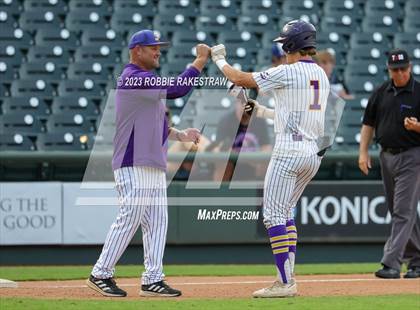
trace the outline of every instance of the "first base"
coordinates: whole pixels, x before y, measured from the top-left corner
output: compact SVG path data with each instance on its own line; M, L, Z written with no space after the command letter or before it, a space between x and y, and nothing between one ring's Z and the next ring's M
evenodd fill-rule
M9 280L4 279L0 279L0 288L17 288L18 286L18 284L16 282Z

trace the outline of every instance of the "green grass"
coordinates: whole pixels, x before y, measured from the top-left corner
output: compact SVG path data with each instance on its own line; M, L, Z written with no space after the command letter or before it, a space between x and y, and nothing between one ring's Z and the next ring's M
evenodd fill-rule
M42 309L85 309L89 310L96 309L122 309L126 310L135 309L169 309L173 310L184 309L227 309L231 310L256 309L286 309L290 310L297 309L302 310L325 309L334 309L371 310L378 309L382 310L387 309L419 309L420 303L419 295L398 295L396 296L374 296L352 297L339 296L337 297L303 297L283 299L217 299L163 300L100 300L96 301L90 300L58 300L1 298L1 305L3 309L29 309L33 310Z
M0 278L18 281L33 280L60 280L81 279L85 278L90 274L92 266L25 266L3 267L0 267ZM255 275L272 275L277 274L273 265L166 265L164 271L167 276L232 276ZM339 274L370 273L375 271L381 266L376 263L354 263L350 264L297 264L296 271L297 275L316 274ZM117 267L116 272L116 277L122 278L131 277L139 277L143 270L143 266L133 265L122 265Z

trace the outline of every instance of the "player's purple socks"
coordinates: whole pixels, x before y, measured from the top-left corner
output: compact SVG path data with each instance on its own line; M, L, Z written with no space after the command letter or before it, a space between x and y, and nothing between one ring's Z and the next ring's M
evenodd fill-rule
M294 269L296 253L297 234L297 230L295 224L295 220L291 219L286 222L286 229L288 234L289 242L289 260L292 274L294 273Z
M291 277L290 267L288 261L289 250L288 239L288 234L285 225L278 225L268 229L268 233L270 238L270 242L277 267L279 274L280 280L284 283L288 283Z

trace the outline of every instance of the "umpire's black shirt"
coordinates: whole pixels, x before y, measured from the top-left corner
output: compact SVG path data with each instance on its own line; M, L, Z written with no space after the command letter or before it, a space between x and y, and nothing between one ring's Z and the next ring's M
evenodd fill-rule
M409 81L406 86L396 88L391 80L384 83L375 90L369 99L365 112L362 124L370 126L375 128L375 134L377 142L384 148L408 148L420 146L420 134L404 128L404 117L416 117L420 122L420 83L411 76Z

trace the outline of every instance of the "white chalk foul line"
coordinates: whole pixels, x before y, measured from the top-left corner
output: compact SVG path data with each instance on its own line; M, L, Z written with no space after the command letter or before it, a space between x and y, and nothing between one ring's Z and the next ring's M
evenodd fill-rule
M264 281L229 281L207 282L175 282L172 284L176 286L207 285L216 285L247 284L258 284L273 283L273 280L269 281L265 280ZM382 279L307 279L305 280L297 280L297 283L317 283L340 282L355 282L378 281L387 281ZM48 285L46 286L37 286L34 288L60 289L61 288L87 288L87 285ZM136 287L141 285L139 284L126 284L122 283L118 286L125 287ZM24 286L25 282L20 282L22 283L21 288L30 288Z

